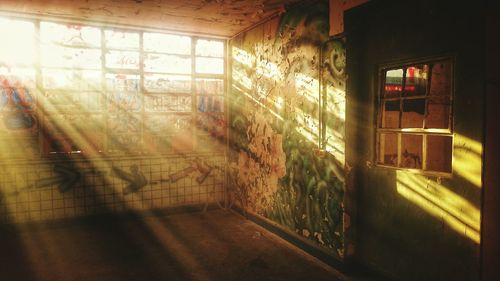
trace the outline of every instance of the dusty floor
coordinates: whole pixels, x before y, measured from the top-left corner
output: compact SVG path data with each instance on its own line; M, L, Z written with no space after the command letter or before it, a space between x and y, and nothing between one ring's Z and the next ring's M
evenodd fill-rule
M177 214L168 216L150 215L139 218L111 218L52 224L40 224L17 226L0 226L0 280L75 280L109 281L144 280L212 280L216 281L229 280L308 280L321 281L350 280L332 268L325 265L248 220L232 212L219 210L200 213Z

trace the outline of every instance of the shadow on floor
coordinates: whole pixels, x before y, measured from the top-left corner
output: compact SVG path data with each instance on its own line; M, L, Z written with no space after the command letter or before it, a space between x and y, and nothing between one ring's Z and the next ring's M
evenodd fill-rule
M0 226L0 264L2 269L0 280L73 280L90 281L165 280L206 281L239 280L281 280L286 281L311 280L320 281L351 280L332 268L320 262L255 224L239 215L232 212L218 210L205 212L169 215L154 214L140 217L110 217L53 223Z

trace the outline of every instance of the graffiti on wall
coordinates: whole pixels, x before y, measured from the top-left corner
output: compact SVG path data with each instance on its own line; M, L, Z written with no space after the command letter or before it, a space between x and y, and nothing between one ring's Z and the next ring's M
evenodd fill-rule
M24 130L36 128L36 120L33 111L35 105L35 101L33 96L25 86L19 82L15 81L10 81L4 77L0 77L0 108L2 123L2 127L7 131Z
M230 177L235 188L233 192L242 207L274 221L328 249L334 255L343 256L343 230L344 164L343 145L344 138L343 125L345 104L339 98L344 94L345 70L345 60L343 44L331 43L335 48L327 48L331 57L327 60L321 58L321 48L328 39L328 1L320 1L306 8L291 9L278 20L266 23L233 39L233 88L231 92ZM313 153L327 143L332 147L341 147L341 153L327 153L322 158ZM320 77L327 78L326 82L338 95L333 96L320 90Z

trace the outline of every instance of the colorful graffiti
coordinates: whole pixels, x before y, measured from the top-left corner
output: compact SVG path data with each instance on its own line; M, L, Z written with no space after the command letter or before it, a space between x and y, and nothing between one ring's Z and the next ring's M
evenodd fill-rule
M36 127L36 119L32 113L35 103L34 98L30 91L19 82L14 81L10 81L4 77L0 77L0 109L3 126L7 131L18 130L24 130Z
M343 228L344 168L344 150L340 149L341 153L333 153L323 147L327 143L334 147L344 147L343 117L345 104L339 97L320 91L322 77L336 91L343 93L345 78L345 60L343 43L329 43L337 53L329 52L330 60L321 58L321 48L328 40L328 1L317 1L314 5L292 8L278 20L268 22L232 40L233 68L233 82L230 99L230 142L231 180L235 187L233 193L243 208L268 218L327 249L335 256L342 257L344 238ZM319 156L315 152L320 148L327 151ZM331 109L338 106L338 112Z

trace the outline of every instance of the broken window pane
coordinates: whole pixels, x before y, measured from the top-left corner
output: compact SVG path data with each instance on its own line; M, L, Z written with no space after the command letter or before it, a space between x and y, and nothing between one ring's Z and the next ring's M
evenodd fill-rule
M407 168L422 169L422 157L423 137L422 135L402 134L401 139L401 160L400 167Z
M223 57L224 55L224 45L222 41L206 40L199 39L196 43L196 55L199 56L219 57Z
M411 66L406 69L406 73L405 90L404 92L405 96L425 96L427 91L428 75L429 69L428 65L421 65L417 66Z
M408 99L403 101L402 125L402 128L423 128L423 124L425 112L425 99Z
M169 34L153 33L144 33L144 43L143 41L145 51L162 52L172 54L187 55L191 54L191 38L187 36L173 35Z
M224 93L224 80L220 79L197 79L196 82L196 90L197 94L202 95L223 95Z
M71 46L94 47L99 47L101 44L101 33L99 28L96 28L87 26L83 26L76 24L61 24L49 22L40 22L40 34L42 43L49 44L54 44Z
M196 72L198 73L215 74L223 74L224 72L224 59L214 58L209 58L197 57L196 60Z
M106 60L106 67L112 68L131 69L139 69L140 63L139 56L139 52L117 51L108 51L105 56Z
M151 74L144 74L144 86L146 91L158 93L183 93L187 94L191 93L191 76L173 75Z
M452 148L452 137L448 136L436 136L428 135L427 138L427 158L426 169L432 171L451 172Z
M386 101L384 104L384 109L382 123L382 128L399 128L400 110L400 100L395 100L397 101Z
M432 73L430 91L430 95L435 96L447 96L451 95L452 85L452 68L450 62L438 62L433 64L432 69Z
M191 58L172 55L154 54L147 54L144 61L144 71L155 72L167 73L180 74L191 74Z
M398 135L393 133L380 133L379 136L379 160L378 158L379 163L384 165L391 166L397 166L398 153L397 148L398 150Z
M126 49L135 50L139 48L139 34L137 33L124 32L111 30L105 30L105 41L106 47L110 48L121 49Z
M395 70L390 70L386 71L385 78L385 80L383 92L383 97L385 98L396 97L400 96L402 89L403 73L403 69L397 69Z

